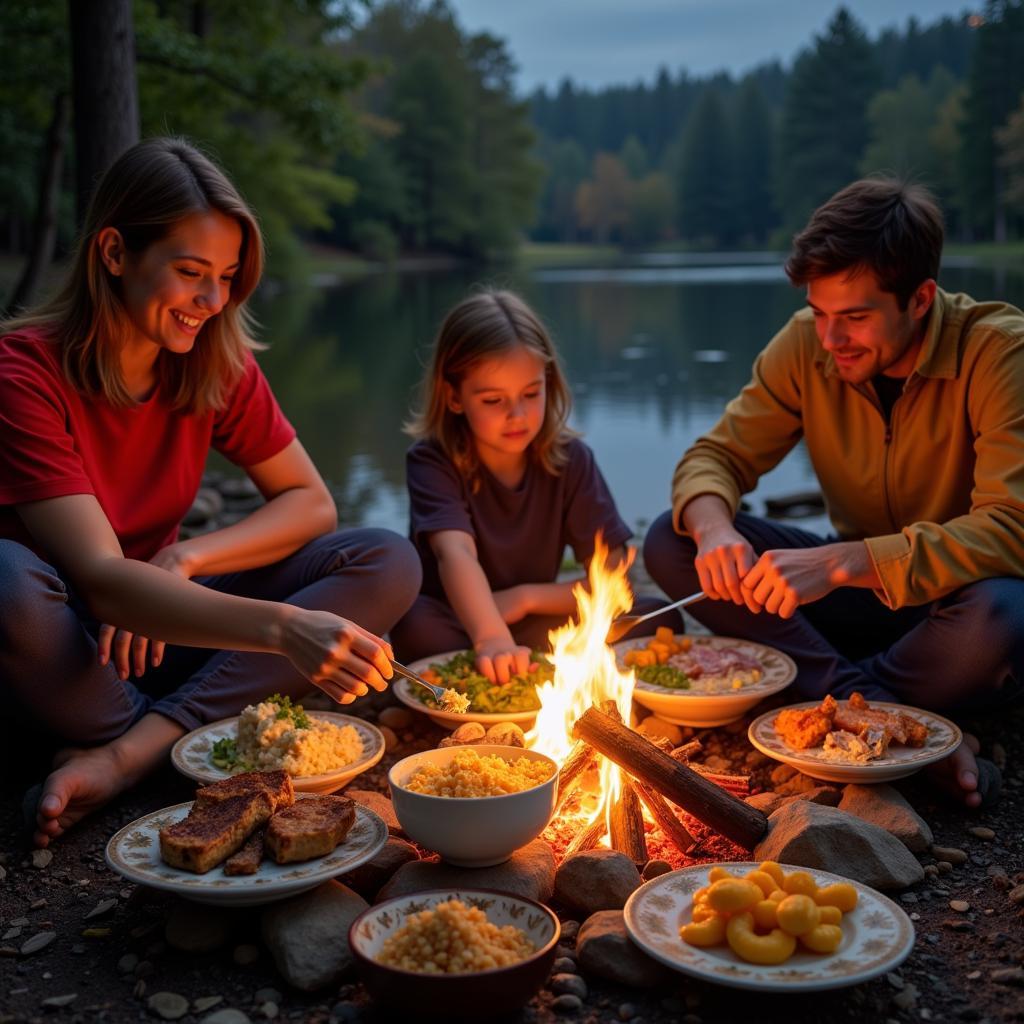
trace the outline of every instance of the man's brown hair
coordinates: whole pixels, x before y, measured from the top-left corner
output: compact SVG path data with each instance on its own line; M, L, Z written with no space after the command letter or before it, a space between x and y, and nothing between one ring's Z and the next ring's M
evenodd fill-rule
M925 187L890 178L877 177L859 180L842 189L815 211L806 227L794 238L792 251L784 267L793 285L802 286L812 279L848 272L855 274L868 270L874 273L882 290L895 294L900 309L905 309L912 294L922 282L937 277L944 235L942 215L932 195Z

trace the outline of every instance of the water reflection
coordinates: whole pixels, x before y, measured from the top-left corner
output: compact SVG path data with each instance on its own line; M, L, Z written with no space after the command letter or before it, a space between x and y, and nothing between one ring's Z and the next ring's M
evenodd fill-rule
M260 292L256 308L271 346L260 359L280 401L319 468L341 496L345 521L406 529L404 454L408 441L402 431L431 339L446 310L479 283L512 288L522 293L550 325L575 394L574 424L592 445L626 520L642 526L667 507L671 474L682 452L717 420L726 402L747 382L753 358L804 299L782 275L780 254L751 254L748 263L737 264L735 254L656 254L639 255L627 267L506 272L485 277L465 270L374 275L339 286L284 293ZM942 282L947 289L1024 304L1024 275L1019 270L957 266L944 267ZM815 486L802 445L762 480L750 501L759 512L764 498Z

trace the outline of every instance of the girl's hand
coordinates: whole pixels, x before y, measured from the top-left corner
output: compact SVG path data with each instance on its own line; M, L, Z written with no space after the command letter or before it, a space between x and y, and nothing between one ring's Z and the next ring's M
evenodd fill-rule
M286 622L282 639L282 651L302 674L339 704L349 704L368 693L370 687L383 692L393 673L390 662L393 655L390 644L351 621L328 612L294 609L294 613Z
M483 640L475 645L477 669L490 680L505 685L513 674L522 674L528 671L531 658L530 648L515 643L511 636Z
M500 591L496 591L492 594L495 604L505 623L509 625L519 622L534 611L531 589L526 584L514 586Z
M97 640L99 665L106 665L112 654L120 680L127 680L132 667L135 677L141 677L145 672L148 651L151 665L155 668L162 662L165 646L164 641L154 640L151 644L149 639L104 623L100 628ZM185 543L174 543L162 549L150 559L150 563L188 580L193 576L196 570L189 556Z

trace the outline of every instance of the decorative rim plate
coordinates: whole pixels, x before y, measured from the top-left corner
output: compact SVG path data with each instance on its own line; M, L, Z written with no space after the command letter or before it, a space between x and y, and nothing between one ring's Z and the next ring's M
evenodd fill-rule
M740 959L727 945L700 949L682 942L678 928L692 917L692 893L708 884L708 873L715 864L701 864L681 869L652 879L633 893L624 907L625 924L631 938L652 957L674 969L700 979L732 987L765 992L811 992L859 984L896 968L911 953L915 938L914 927L905 912L891 900L864 884L818 869L782 865L783 869L808 871L819 885L848 881L858 890L858 906L842 918L843 941L837 953L825 956L799 950L783 964L769 966L750 964ZM757 862L721 864L728 870L744 872L757 868Z
M355 820L345 840L330 854L309 861L280 865L268 860L262 862L257 873L250 875L227 876L219 866L202 875L180 870L164 863L160 858L159 833L162 828L184 818L192 806L192 800L149 813L123 827L109 841L106 848L106 860L111 869L135 883L171 892L197 902L239 906L271 902L312 888L331 878L347 873L372 858L384 845L388 837L387 825L379 816L361 805L355 804Z
M392 685L392 690L399 701L411 709L427 715L435 722L444 727L455 728L467 722L477 722L486 726L503 722L512 722L520 725L525 730L533 723L539 710L491 713L474 712L472 707L464 714L443 711L429 707L415 697L413 691L417 686L406 679L397 677ZM419 675L433 664L446 661L458 654L463 653L463 649L444 652L411 662L406 666Z
M737 701L748 701L755 696L759 699L781 690L796 678L797 668L793 660L787 655L775 649L757 642L722 636L691 636L675 633L675 639L680 640L687 636L694 647L704 646L716 649L735 649L759 662L764 673L758 682L744 685L741 689L716 691L684 690L661 686L637 679L634 691L648 692L663 697L677 697L686 701L707 700L711 699L722 702ZM617 642L613 647L622 668L622 658L627 651L646 645L654 637L639 637Z
M377 764L385 752L384 737L375 726L358 718L338 713L311 710L306 713L312 718L323 719L339 727L349 725L356 729L363 746L364 755L355 761L327 773L309 776L292 777L295 792L327 793L335 791L356 776ZM235 774L210 763L209 756L215 742L226 737L236 737L239 715L201 726L179 739L172 748L171 759L175 768L185 776L205 784L216 782L230 777Z
M901 704L870 701L871 708L900 712L914 718L929 728L929 734L925 747L890 746L885 756L864 764L843 764L826 759L821 749L795 750L787 746L778 735L773 724L780 708L760 715L749 726L748 737L756 748L770 757L792 766L811 777L834 782L880 782L898 779L912 774L924 767L949 755L959 746L962 740L962 732L953 722L933 712ZM805 709L819 706L819 702L812 701L786 706L791 709Z

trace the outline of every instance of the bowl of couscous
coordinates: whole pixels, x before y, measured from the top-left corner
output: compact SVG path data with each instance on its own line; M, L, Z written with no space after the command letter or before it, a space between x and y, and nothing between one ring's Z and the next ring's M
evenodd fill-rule
M395 812L405 832L418 844L438 853L451 864L468 867L482 867L500 863L542 833L554 812L559 765L551 758L538 752L510 746L476 744L426 751L406 757L391 768L388 778Z
M547 906L527 898L492 890L460 888L424 892L386 900L364 911L350 926L349 941L362 979L373 999L396 1011L406 1011L417 1018L432 1014L451 1018L480 1020L516 1009L528 1001L547 980L561 930L557 916Z

